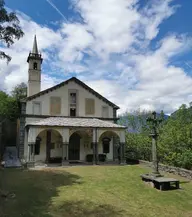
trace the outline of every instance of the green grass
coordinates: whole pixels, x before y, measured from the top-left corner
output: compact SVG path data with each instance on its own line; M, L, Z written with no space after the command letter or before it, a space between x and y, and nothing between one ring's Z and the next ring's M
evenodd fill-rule
M181 181L181 189L162 192L152 188L141 181L140 174L148 172L148 168L137 166L87 166L52 169L48 169L33 171L14 169L7 169L0 172L0 176L2 184L1 188L15 194L15 197L0 198L0 216L3 217L128 217L132 216L137 217L192 217L192 183L185 181L179 177Z

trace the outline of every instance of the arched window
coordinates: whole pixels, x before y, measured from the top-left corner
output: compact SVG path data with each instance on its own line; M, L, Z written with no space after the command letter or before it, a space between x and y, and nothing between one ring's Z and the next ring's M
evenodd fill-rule
M37 63L35 62L34 61L33 68L34 69L36 70L37 68Z

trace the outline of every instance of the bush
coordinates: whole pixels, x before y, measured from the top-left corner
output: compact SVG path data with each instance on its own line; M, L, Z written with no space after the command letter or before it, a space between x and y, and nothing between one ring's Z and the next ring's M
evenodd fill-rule
M165 163L168 163L170 165L183 168L188 169L192 169L192 151L187 149L188 150L185 150L181 153L173 152L166 156L165 159Z

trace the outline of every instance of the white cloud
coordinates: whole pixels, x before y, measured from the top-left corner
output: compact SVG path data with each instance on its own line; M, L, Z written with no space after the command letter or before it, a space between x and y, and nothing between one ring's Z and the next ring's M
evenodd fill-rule
M180 104L192 101L192 81L191 77L187 76L183 68L176 67L172 62L172 58L187 51L191 48L192 42L190 38L172 33L163 38L157 43L155 49L151 49L150 43L158 34L160 30L160 25L166 19L175 13L177 7L172 4L174 0L163 0L165 1L152 0L148 1L144 7L140 7L140 0L71 0L73 7L81 16L81 22L77 21L63 22L58 30L54 31L46 26L39 25L22 13L19 14L21 25L25 33L24 37L13 45L11 49L3 49L13 57L11 62L8 66L0 60L0 74L1 78L0 85L10 91L13 86L22 81L27 81L27 67L26 59L28 54L32 47L33 35L36 31L39 48L43 55L44 61L42 79L42 89L47 88L61 81L62 77L70 77L70 75L75 73L81 79L97 91L121 107L121 112L138 108L164 110L169 113L178 107Z

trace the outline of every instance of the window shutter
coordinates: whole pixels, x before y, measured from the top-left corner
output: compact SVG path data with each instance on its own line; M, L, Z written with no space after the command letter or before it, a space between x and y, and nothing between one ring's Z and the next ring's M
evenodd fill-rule
M61 98L59 97L51 97L50 102L50 114L53 115L57 115L61 114Z
M108 118L109 116L109 110L107 106L103 106L102 109L102 117L104 118Z
M91 115L95 114L95 101L96 100L87 98L86 100L85 98L85 112L87 115Z
M41 113L40 103L38 102L34 102L33 105L33 114L36 115L40 115Z

